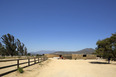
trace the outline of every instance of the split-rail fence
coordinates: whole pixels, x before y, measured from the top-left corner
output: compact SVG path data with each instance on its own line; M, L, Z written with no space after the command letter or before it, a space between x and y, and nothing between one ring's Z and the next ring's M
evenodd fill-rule
M17 66L17 68L3 73L0 73L0 77L15 71L19 68L20 68L20 65L27 64L27 65L21 68L25 68L29 66L33 65L37 63L39 63L43 61L47 60L47 57L43 56L39 56L39 57L32 58L22 59L16 59L4 60L0 60L0 63L3 62L16 61L17 61L16 64L15 64L4 66L1 67L0 65L0 70L11 67L16 66ZM20 63L21 60L27 60L27 62L23 62L22 64L22 62ZM33 62L33 63L32 64L32 62Z

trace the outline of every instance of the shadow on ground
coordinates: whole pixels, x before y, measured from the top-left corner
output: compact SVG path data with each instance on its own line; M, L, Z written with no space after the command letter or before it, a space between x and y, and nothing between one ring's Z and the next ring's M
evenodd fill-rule
M111 63L114 65L116 65L116 63Z
M104 62L89 62L92 64L108 64L110 63Z

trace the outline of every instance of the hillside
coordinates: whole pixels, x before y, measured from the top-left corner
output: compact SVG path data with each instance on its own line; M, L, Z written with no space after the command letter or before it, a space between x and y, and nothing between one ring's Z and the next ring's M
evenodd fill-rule
M70 51L66 52L62 51L58 51L51 54L91 54L95 52L95 50L91 48L85 48L87 49L83 49L79 51L73 52Z
M95 52L95 50L91 48L87 48L77 51L50 51L44 50L35 52L31 52L33 55L38 54L93 54L91 53Z

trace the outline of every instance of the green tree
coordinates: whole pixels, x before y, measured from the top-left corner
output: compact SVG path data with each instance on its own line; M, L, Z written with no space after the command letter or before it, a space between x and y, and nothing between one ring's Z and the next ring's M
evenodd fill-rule
M22 44L18 38L17 41L17 49L18 53L22 55L23 57L23 55L27 55L27 49L23 43Z
M24 51L24 55L27 56L27 48L25 46Z
M6 51L4 47L0 41L0 54L1 56L5 56L6 55Z
M100 56L101 56L105 58L112 57L112 58L116 58L116 32L115 34L111 34L113 35L109 38L108 38L101 40L97 41L96 46L97 44L96 53Z
M31 56L31 53L26 54L29 56Z
M2 38L2 42L4 43L6 48L7 54L12 56L16 55L16 48L17 48L14 36L9 34L5 35L4 35L0 38Z
M111 38L110 36L110 40L111 52L114 58L116 58L116 32L115 34L112 34Z
M23 57L24 54L24 46L26 46L22 43L20 48L20 52Z
M19 52L20 54L21 44L21 43L19 39L18 38L16 42L18 55L20 55Z

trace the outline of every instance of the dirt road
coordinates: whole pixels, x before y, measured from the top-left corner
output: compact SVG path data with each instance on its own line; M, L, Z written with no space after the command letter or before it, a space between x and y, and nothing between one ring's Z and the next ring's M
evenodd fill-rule
M105 64L103 61L93 60L64 60L50 59L50 60L42 64L37 64L33 66L25 68L25 70L24 74L20 74L15 72L11 74L4 76L7 77L12 77L10 76L15 77L116 77L116 63L109 64Z

